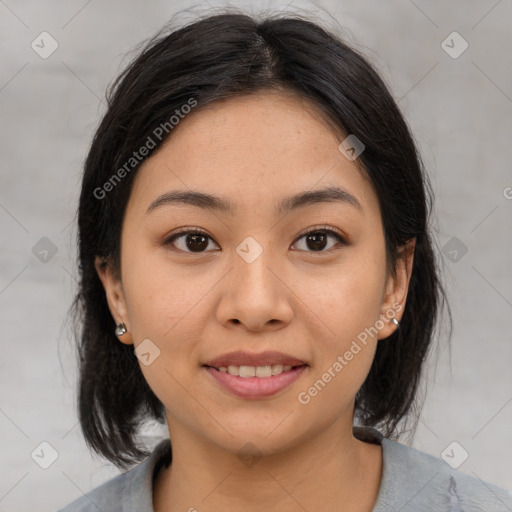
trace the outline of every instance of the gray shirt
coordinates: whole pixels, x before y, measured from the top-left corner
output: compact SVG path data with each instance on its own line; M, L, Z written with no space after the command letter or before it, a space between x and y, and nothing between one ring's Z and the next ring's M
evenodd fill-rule
M503 489L453 469L443 460L383 437L381 433L370 427L354 427L354 437L364 441L381 444L383 451L383 471L377 500L372 512L512 512L512 493ZM153 478L163 463L169 464L170 458L170 439L164 439L157 444L148 458L130 470L117 476L61 509L57 512L140 512L154 512L152 501ZM200 504L192 505L200 512ZM321 507L321 500L319 496L319 510Z

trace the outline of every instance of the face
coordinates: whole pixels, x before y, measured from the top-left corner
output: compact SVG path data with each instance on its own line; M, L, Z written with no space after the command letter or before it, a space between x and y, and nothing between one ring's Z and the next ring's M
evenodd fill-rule
M293 446L335 425L352 425L354 398L369 372L377 344L396 329L390 318L400 319L405 302L413 256L398 261L396 278L386 273L385 243L378 198L356 164L337 149L344 137L334 133L305 100L289 95L268 92L219 102L205 110L191 113L173 131L172 137L141 167L135 179L125 215L121 238L121 272L119 280L109 269L98 268L115 322L125 322L128 331L119 341L137 347L140 367L149 385L165 406L170 432L184 429L205 442L236 452L249 440L262 452L276 452ZM169 195L176 192L209 194L225 207L204 199L177 200ZM239 377L204 365L220 367L231 363L231 372L244 374ZM235 352L244 352L240 359L225 359ZM279 363L294 367L280 374ZM261 359L250 359L268 351L275 353ZM332 193L310 194L330 188Z

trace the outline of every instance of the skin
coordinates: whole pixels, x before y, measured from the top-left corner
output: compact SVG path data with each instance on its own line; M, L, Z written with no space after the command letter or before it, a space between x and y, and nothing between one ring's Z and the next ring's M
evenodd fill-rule
M327 124L307 101L288 93L267 92L219 101L205 110L190 113L175 129L162 148L142 165L135 179L122 227L121 274L117 277L110 266L98 269L115 322L125 322L128 332L118 338L122 343L138 345L148 337L161 353L149 366L139 363L145 378L164 405L174 452L171 466L160 471L153 490L155 512L186 510L307 511L321 510L371 511L377 498L382 472L382 447L355 439L352 433L355 395L367 377L377 346L397 328L384 314L398 304L398 321L406 301L414 251L414 240L404 247L394 277L386 272L384 236L378 198L354 161L350 161L337 149L344 136ZM221 389L202 366L208 360L234 350L279 350L305 361L310 367L290 386L270 398L251 400L236 397ZM293 194L337 185L357 197L364 211L342 202L328 202L310 205L277 217L274 204ZM379 332L306 406L298 402L298 393L305 391L348 349L359 333L383 319ZM236 205L235 215L190 205L166 204L146 214L149 204L164 192L190 189L224 197ZM199 228L211 237L203 252L191 252L186 245L186 235L166 245L165 240L179 227ZM318 250L302 235L326 225L347 238L347 246L329 236L326 247ZM256 239L264 252L249 264L235 250L248 235ZM259 458L248 466L236 455L247 442L252 443Z

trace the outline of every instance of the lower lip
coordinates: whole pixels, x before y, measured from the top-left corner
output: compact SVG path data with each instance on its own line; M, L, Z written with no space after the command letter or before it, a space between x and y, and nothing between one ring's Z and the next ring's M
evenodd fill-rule
M207 372L226 390L239 397L257 399L272 396L286 388L299 378L306 369L308 365L302 365L291 369L278 375L263 378L257 377L243 377L231 375L226 372L222 372L211 367L204 367Z

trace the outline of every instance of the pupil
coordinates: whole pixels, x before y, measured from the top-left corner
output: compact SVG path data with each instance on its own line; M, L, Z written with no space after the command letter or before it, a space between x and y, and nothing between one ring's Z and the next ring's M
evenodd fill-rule
M194 252L200 252L201 250L206 248L208 244L207 237L203 235L199 234L195 234L193 235L188 235L186 239L187 241L187 247ZM198 248L198 240L202 238L202 245L200 242Z
M308 248L313 249L320 250L324 248L326 244L326 238L325 233L322 233L318 232L320 233L311 234L307 237L308 247ZM320 239L320 245L318 245L318 239ZM310 245L309 242L313 242L313 246Z

